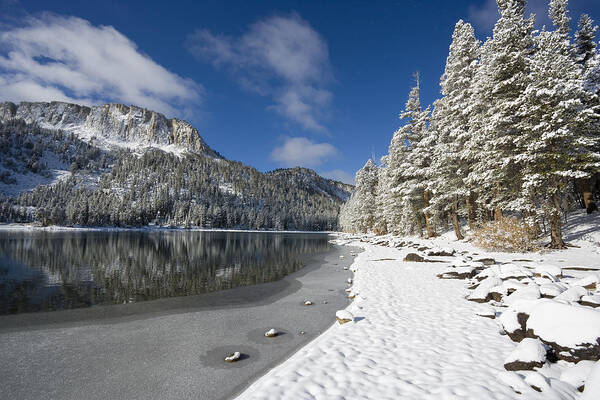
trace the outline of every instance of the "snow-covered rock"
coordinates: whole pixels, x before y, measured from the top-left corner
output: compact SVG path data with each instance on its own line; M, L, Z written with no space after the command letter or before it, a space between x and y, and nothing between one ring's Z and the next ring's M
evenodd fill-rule
M596 294L592 295L586 295L582 296L580 300L580 304L591 307L596 308L596 307L600 307L600 294Z
M510 279L520 279L527 278L533 276L532 272L526 268L518 266L514 264L505 264L499 266L498 276L503 280Z
M558 283L547 283L539 286L540 294L541 292L542 297L553 298L559 295L565 291L566 290L566 286L562 284Z
M587 307L569 305L551 301L544 301L535 306L532 310L526 324L527 336L539 337L545 343L553 347L559 358L569 361L577 361L586 359L595 361L600 359L600 311Z
M582 296L588 295L588 290L580 286L572 286L554 298L554 300L568 302L579 302Z
M537 285L527 285L519 288L511 294L505 297L503 301L505 304L510 306L518 301L525 300L535 300L540 298L541 296L539 288Z
M573 285L584 287L585 289L594 290L597 288L598 284L600 281L600 274L596 273L591 273L573 283Z
M562 371L560 375L560 380L564 381L579 389L584 386L586 379L590 373L595 363L594 361L586 360L581 360L576 364Z
M538 372L531 372L526 376L524 380L526 384L527 384L535 390L541 392L547 392L550 388L549 379L544 376Z
M269 330L264 334L265 337L269 337L270 338L278 336L279 332L275 329L273 328Z
M540 277L545 274L549 274L555 277L562 277L562 269L558 266L542 264L535 267L535 275Z
M349 311L345 310L338 310L336 313L336 319L340 325L350 322L354 321L354 317Z
M309 306L313 305L312 301L308 300L307 299L304 303L305 306Z
M600 399L600 361L597 361L591 369L591 370L585 381L585 388L580 400L596 400Z
M524 338L510 354L505 360L504 366L506 370L514 371L521 370L531 370L535 368L541 368L546 360L546 356L547 350L539 339Z
M481 281L477 288L472 291L471 294L467 296L467 300L478 302L486 302L491 300L490 290L496 286L502 285L502 281L498 278L494 277L488 277Z
M236 352L233 353L227 356L224 360L227 362L236 362L240 360L241 358L241 353L236 351Z

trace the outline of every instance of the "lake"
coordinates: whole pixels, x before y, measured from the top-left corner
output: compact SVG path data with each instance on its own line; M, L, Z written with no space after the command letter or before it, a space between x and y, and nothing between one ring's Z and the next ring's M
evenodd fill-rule
M0 314L9 314L70 309L100 305L131 303L170 297L195 295L278 280L302 268L306 257L331 250L327 233L279 233L178 231L0 231Z

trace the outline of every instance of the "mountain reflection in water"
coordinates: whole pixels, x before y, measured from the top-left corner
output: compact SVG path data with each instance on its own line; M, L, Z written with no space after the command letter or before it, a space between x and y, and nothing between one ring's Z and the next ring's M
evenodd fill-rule
M254 233L232 232L165 231L142 232L136 231L101 232L70 231L56 232L37 231L29 232L0 231L0 314L68 309L101 304L117 304L178 296L192 295L278 280L302 267L302 256L323 252L330 249L327 234Z

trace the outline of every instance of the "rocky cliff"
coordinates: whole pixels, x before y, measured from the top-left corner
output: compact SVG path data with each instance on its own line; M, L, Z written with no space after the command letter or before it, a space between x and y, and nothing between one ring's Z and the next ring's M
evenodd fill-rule
M87 140L97 139L114 145L135 146L166 146L173 145L182 150L204 154L212 157L221 158L219 154L209 147L203 140L196 129L187 122L176 119L168 119L162 114L135 106L127 106L120 104L107 104L90 107L61 102L23 102L16 104L9 102L0 103L0 121L5 122L16 119L21 119L28 123L34 123L44 128L61 130L73 133L82 139Z

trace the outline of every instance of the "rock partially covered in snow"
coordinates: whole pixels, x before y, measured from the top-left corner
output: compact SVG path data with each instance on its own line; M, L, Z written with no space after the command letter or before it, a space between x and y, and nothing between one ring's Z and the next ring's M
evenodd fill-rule
M502 285L502 281L498 278L494 277L488 277L481 281L477 288L472 291L470 295L467 296L467 300L483 303L491 300L492 298L490 292L492 288L498 286Z
M595 363L594 361L586 360L582 360L573 366L563 371L560 376L560 380L564 381L570 384L582 392L586 379L590 373Z
M526 268L518 266L514 264L506 264L499 266L498 274L499 278L504 280L509 279L515 279L519 280L525 278L532 277L533 273Z
M575 282L574 281L574 285L580 286L590 290L596 290L597 287L600 287L600 274L596 273L592 273L582 278Z
M592 368L585 382L585 386L583 394L580 399L583 400L596 400L600 399L600 362L598 360Z
M231 362L230 363L239 361L241 358L241 353L236 351L223 359L227 362Z
M279 332L276 329L272 328L264 334L265 337L269 337L270 338L278 336Z
M311 306L313 304L312 301L308 300L307 299L304 303L305 306Z
M344 324L348 322L352 322L354 319L354 317L349 311L345 310L338 310L336 313L336 320L337 320L339 324Z
M591 360L596 361L600 359L600 311L587 307L575 306L552 301L544 301L535 306L532 310L526 324L528 337L538 337L553 348L559 358L567 361L576 362L580 360Z
M553 298L559 295L565 291L567 289L565 285L558 283L547 283L540 285L539 289L542 296L542 297L549 298Z
M541 296L539 288L537 285L528 285L523 287L519 288L511 294L503 299L504 303L510 306L518 301L527 300L535 300L540 298Z
M533 372L528 374L525 379L525 383L526 383L535 390L539 392L547 392L550 390L550 386L548 378L537 372Z
M588 295L588 290L580 286L572 286L553 299L564 302L579 302L582 296Z
M600 297L599 293L594 295L586 295L582 296L580 300L580 304L591 307L596 308L600 306Z
M535 269L535 275L539 277L545 276L543 275L545 274L549 274L555 277L562 277L562 270L560 267L552 265L538 265Z
M532 370L535 368L540 368L545 364L547 351L541 341L537 339L527 338L524 338L509 355L506 359L504 365L505 369L510 371L527 370Z
M491 306L487 306L485 305L476 311L476 315L487 318L494 319L495 319L496 313L495 309Z

